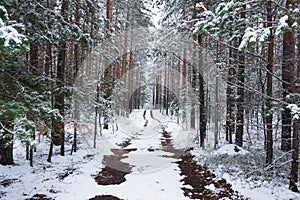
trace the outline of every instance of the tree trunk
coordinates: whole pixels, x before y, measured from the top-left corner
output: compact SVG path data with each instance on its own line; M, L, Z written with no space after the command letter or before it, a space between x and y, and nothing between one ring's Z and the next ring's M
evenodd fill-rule
M104 99L108 101L105 105L103 110L103 114L104 120L103 129L107 129L109 128L108 125L109 117L108 115L109 103L112 92L112 75L111 66L109 66L109 64L107 60L105 60L104 63L105 70L104 75L104 84L102 89L104 90ZM106 20L107 18L106 25L106 37L109 37L110 31L111 15L111 4L110 0L107 0L106 3ZM96 124L96 119L95 122Z
M235 49L231 48L229 50L229 65L227 81L226 98L227 109L226 110L226 137L227 141L231 144L233 143L233 141L232 137L234 133L234 126L235 122L234 109L234 78L236 74L235 65L234 61L232 60L235 60L237 54ZM236 44L233 45L237 46Z
M52 158L53 150L53 141L51 141L48 155L47 162L51 162ZM52 130L51 132L51 137L52 139L54 134Z
M299 165L299 143L300 125L300 121L299 119L295 119L293 127L293 137L292 150L293 148L292 156L291 171L290 178L289 189L294 192L299 192L297 185L298 181Z
M30 166L33 167L33 152L34 148L31 144L30 146L30 150L29 151L30 153L29 154Z
M2 138L0 140L0 164L5 165L10 165L14 164L13 157L13 136L5 130L4 131Z
M77 150L77 134L79 117L80 113L79 112L79 103L77 99L75 97L74 102L74 116L75 120L74 124L73 147L74 152L78 151ZM78 44L75 44L74 51L74 62L75 60L74 68L73 79L73 83L74 83L76 78L78 74L79 67L81 63L80 60L80 49ZM79 19L80 21L78 14L79 16L79 7L77 4L76 9L76 24L79 25Z
M30 72L35 75L38 75L39 70L38 57L38 47L35 43L34 41L30 43Z
M65 78L66 57L66 50L67 46L65 41L63 39L60 43L58 56L57 59L57 65L56 74L57 72L56 81L57 86L59 89L59 94L56 94L54 102L54 108L58 109L62 117L64 118L64 105L65 96L64 92ZM59 134L60 136L60 147L61 145L60 152L61 156L64 156L65 152L64 143L65 138L64 123L64 119L59 119L61 120L55 120L54 124L55 130L55 134ZM68 1L64 0L62 4L61 13L63 17L67 20L66 11L68 7Z
M267 89L266 93L268 97L266 101L266 112L264 117L266 122L266 142L265 140L266 148L266 164L271 164L273 160L273 128L272 124L273 120L272 103L272 99L271 99L273 94L272 90L273 86L272 76L273 72L273 66L274 58L273 60L274 52L274 38L273 31L271 28L270 33L268 40L268 47L267 62L268 60L267 68L267 72L266 76L267 80ZM268 0L267 5L267 20L268 22L267 27L272 27L273 18L272 11L272 2Z
M59 95L58 93L55 97L54 104L54 108L58 109L62 117L64 117L64 102L65 96L63 91L64 87L64 77L66 57L66 42L62 42L60 48L61 48L57 59L58 59L57 68L57 80L56 82L59 89ZM60 135L61 155L64 156L64 135L65 137L64 128L64 124L63 119L59 119L61 120L55 120L54 127L55 125L55 134L59 134Z
M205 97L205 90L204 92L205 83L204 79L201 73L200 68L198 74L199 84L199 127L200 145L203 149L204 147L204 140L206 136L207 114L206 112ZM201 49L202 47L201 48L202 43L202 36L198 36L198 43L200 46ZM199 61L199 66L201 66L202 62L202 53L200 50Z
M245 57L244 52L241 52L241 50L238 54L238 77L237 96L238 96L237 103L237 119L236 136L236 140L235 142L237 145L242 147L243 143L244 127L244 93L245 73ZM246 18L245 12L246 8L244 5L241 14L241 18L244 19ZM241 42L242 38L241 36L239 42Z
M299 192L299 190L297 186L298 181L299 167L299 146L300 124L300 119L294 117L293 122L293 133L292 150L293 150L292 154L292 158L291 169L290 178L289 189L294 192ZM290 89L293 94L299 94L300 92L300 88L299 84L300 82L299 78L300 74L300 62L298 61L296 66L296 70L294 70L295 65L294 67L293 65L293 70L291 76L291 82ZM300 100L299 96L295 95L294 99L292 99L292 102L296 104L298 107L300 106L299 101ZM296 2L295 0L293 1L287 1L287 6L291 6L294 10ZM300 51L300 35L298 31L297 39L298 38L297 44L298 50L298 54ZM294 64L295 61L295 48L292 48L293 52L290 54L294 55L291 59L294 59L292 63ZM290 25L294 23L294 20L291 20L289 27L291 27ZM291 42L291 44L295 43L294 37L293 37L292 38L294 42ZM298 19L298 24L300 23L300 19ZM297 3L300 3L300 1L298 0ZM298 60L299 58L299 53L298 55ZM293 36L294 36L294 32L293 31ZM289 18L291 18L290 15Z
M288 96L291 92L291 85L293 74L295 58L295 47L294 32L292 28L294 21L291 16L289 16L287 22L289 26L284 34L283 39L283 49L282 72L282 79L283 81L282 86L283 94L283 98L286 103L290 103L291 102ZM289 108L288 110L285 104L282 113L282 135L281 148L283 151L287 151L291 150L291 130L292 132L291 126L292 122L291 118L292 118ZM286 8L290 10L290 7L295 7L295 0L287 0L286 3Z

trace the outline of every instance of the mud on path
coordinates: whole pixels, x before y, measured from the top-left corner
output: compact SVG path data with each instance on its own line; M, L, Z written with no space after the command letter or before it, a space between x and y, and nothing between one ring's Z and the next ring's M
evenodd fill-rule
M181 170L181 174L184 178L181 180L184 184L189 186L183 187L184 195L192 199L220 199L224 198L233 199L239 199L241 200L246 199L236 191L234 191L229 183L227 183L225 179L221 179L217 180L215 175L209 171L206 167L197 165L193 158L190 154L185 154L187 155L182 156L180 161L177 162Z
M131 140L127 140L117 146L121 146L121 149L111 149L111 150L114 154L115 155L104 156L103 163L106 166L96 175L95 180L98 185L106 185L121 184L121 183L126 181L125 176L130 173L131 173L132 166L131 166L127 163L121 162L121 159L126 158L125 154L129 153L130 151L134 151L137 149L125 149L127 146L131 144L130 141ZM120 200L119 198L111 195L100 195L92 198L89 200ZM116 166L118 166L117 170Z
M220 199L224 198L231 199L246 199L241 195L232 189L231 185L223 179L217 179L215 175L206 167L198 165L193 159L193 156L190 155L187 149L178 149L174 147L171 133L165 130L164 126L161 126L161 130L158 135L160 142L160 147L148 149L149 154L150 154L156 151L163 151L171 154L162 155L163 157L175 159L171 162L177 164L181 178L180 182L184 185L181 189L184 196L190 199ZM131 140L128 140L119 145L122 149L111 149L113 155L104 156L103 164L106 166L98 174L94 180L100 185L115 185L120 184L126 181L125 176L131 173L134 166L129 163L123 162L121 160L128 157L129 153L138 149L134 148L127 148L131 144ZM111 195L98 195L90 200L120 200L119 198ZM148 126L148 121L146 117L146 113L145 111L143 117L146 122L144 127ZM154 118L152 112L150 112L150 117L161 124L161 122ZM135 188L132 188L133 192Z
M183 191L185 196L189 197L191 199L208 199L206 200L227 198L236 200L239 199L241 200L246 199L236 191L234 191L229 183L227 183L225 179L221 179L217 180L215 175L208 170L208 168L197 164L193 159L193 157L187 150L174 148L172 142L172 138L169 132L168 132L163 129L162 136L162 142L163 150L174 154L173 158L178 158L177 164L181 171L180 175L184 178L181 181L185 187L181 188Z
M127 140L121 144L117 145L123 148L119 149L110 149L113 153L113 155L104 156L103 163L105 166L98 174L95 178L95 182L96 181L98 185L104 185L121 184L121 183L126 181L125 176L130 173L131 173L132 166L128 165L130 164L128 163L123 162L120 160L128 157L124 155L132 151L134 151L137 149L126 149L127 146L131 144L130 141L131 140Z

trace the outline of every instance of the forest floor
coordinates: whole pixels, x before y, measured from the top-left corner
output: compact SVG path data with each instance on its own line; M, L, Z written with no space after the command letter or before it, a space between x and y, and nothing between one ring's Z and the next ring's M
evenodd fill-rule
M64 157L59 156L59 148L55 147L52 163L46 162L49 141L45 138L37 145L37 150L35 154L34 167L29 167L28 161L24 160L24 147L19 144L15 145L15 166L0 166L0 199L30 199L34 200L59 199L83 200L87 199L98 200L111 200L126 199L133 200L174 199L178 200L185 199L272 199L300 199L300 195L291 192L279 185L273 185L257 187L251 187L251 183L241 185L241 179L233 180L227 173L221 174L214 168L199 163L204 152L196 148L194 140L196 134L186 130L172 120L167 118L156 110L151 111L136 110L127 118L117 119L118 128L103 131L102 135L97 138L96 148L93 148L93 131L87 126L82 127L78 151L71 155L72 135L72 127L67 127L67 132L66 153ZM247 151L232 145L225 145L217 150L210 153L218 154L225 153L231 156L246 155Z

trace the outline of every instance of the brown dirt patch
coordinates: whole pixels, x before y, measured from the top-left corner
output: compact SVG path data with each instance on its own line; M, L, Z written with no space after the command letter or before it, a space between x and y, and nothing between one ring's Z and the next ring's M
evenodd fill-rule
M122 143L118 145L122 147L122 149L111 149L111 151L115 154L113 155L104 156L103 163L105 166L97 175L94 180L100 185L108 185L121 184L121 183L126 181L125 176L130 173L131 173L132 165L131 167L128 163L122 162L121 163L121 159L128 157L123 155L126 154L132 151L136 151L137 149L136 148L126 149L125 148L129 145L131 144L130 141L131 140L127 140Z
M54 200L52 198L48 198L45 194L35 194L33 197L25 199L28 200Z
M108 185L121 184L121 183L126 181L125 176L130 173L128 172L124 172L107 166L106 167L102 169L102 171L98 173L99 174L95 177L95 181L100 185Z
M114 196L110 195L99 195L101 196L96 196L88 200L122 200Z
M184 185L188 185L192 186L192 190L190 187L183 187L184 195L192 199L219 199L227 197L228 198L238 200L236 199L242 200L246 199L235 191L234 191L229 183L227 183L225 179L217 180L215 175L209 171L206 167L198 165L192 158L194 157L188 154L181 157L181 160L177 162L181 171L181 175L185 177L181 180ZM206 186L210 186L213 190L211 190Z
M6 180L2 180L0 183L1 186L6 187L10 186L11 184L17 181L17 179L4 179Z
M195 199L208 200L225 198L226 197L230 199L235 199L241 200L245 198L232 189L231 184L227 183L225 179L217 180L215 175L211 172L205 167L197 164L193 159L193 157L189 154L187 149L175 149L172 142L172 138L169 132L168 132L163 129L161 143L163 150L169 152L174 153L173 158L181 159L176 162L181 170L180 175L184 177L181 181L185 185L189 185L189 187L183 187L182 189L185 195L191 199Z

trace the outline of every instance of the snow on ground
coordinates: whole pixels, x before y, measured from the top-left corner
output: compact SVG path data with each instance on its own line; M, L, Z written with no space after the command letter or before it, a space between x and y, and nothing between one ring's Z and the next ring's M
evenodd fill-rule
M261 187L254 186L250 183L246 183L245 181L241 179L231 180L229 175L225 173L222 177L230 183L231 183L233 189L238 191L246 197L250 198L254 200L298 200L300 199L300 195L289 190L288 186L287 185L283 187L282 186L278 186L270 185L270 183L261 183Z
M195 130L187 130L181 125L176 123L176 119L171 119L173 118L164 115L159 112L159 110L153 110L153 115L156 120L160 121L162 125L167 132L169 132L173 139L173 144L175 148L182 149L186 149L192 146L194 142L196 137L196 133Z
M95 185L94 181L91 177L91 174L96 172L100 165L100 164L97 160L93 160L88 156L89 152L86 150L79 150L71 156L69 151L64 157L58 155L60 149L54 148L55 152L51 163L46 162L47 156L48 144L44 143L37 144L38 151L35 155L34 160L34 167L30 167L28 162L24 160L24 147L19 148L21 145L15 148L15 159L16 165L12 166L0 166L0 176L2 181L10 179L14 181L7 187L0 186L0 193L4 194L3 199L12 200L29 198L36 194L44 194L49 197L53 197L56 199L62 199L58 196L63 193L76 193L86 197L91 194L96 193L97 188L91 186ZM70 173L70 175L64 179L60 178ZM77 189L81 187L81 192L74 192L79 190ZM70 149L70 146L66 147ZM81 148L84 147L80 145Z
M234 169L240 171L239 175L234 177L225 171L232 170L235 166L228 167L232 169L223 169L229 166L224 164L225 165L219 165L211 169L208 164L208 168L219 178L223 178L232 185L233 190L237 191L241 194L250 199L257 200L291 200L295 200L300 199L300 194L295 193L289 190L288 185L284 185L280 183L276 185L276 182L270 182L266 180L264 181L250 179L254 177L247 178L242 174L242 170ZM214 150L208 152L204 150L198 146L194 146L194 150L191 151L192 155L194 155L197 162L198 160L200 165L204 163L202 161L209 157L213 160L215 158L217 159L218 156L228 156L232 159L237 159L236 156L240 156L239 159L244 155L246 160L248 158L245 155L252 153L244 149L233 144L229 144L223 143L220 147ZM212 189L213 185L206 187Z
M116 196L131 200L151 200L155 199L158 200L175 199L173 200L190 199L184 196L181 190L182 184L178 181L181 179L180 172L178 168L177 164L171 164L166 167L162 169L149 173L144 173L138 174L134 173L126 176L127 181L119 185L100 186L101 191L103 191L102 194L112 194Z
M213 155L219 155L226 154L230 156L239 155L244 155L248 153L250 153L246 150L245 150L242 148L236 145L232 144L226 144L222 146L211 153Z
M80 136L79 150L70 156L71 143L66 143L66 155L63 157L59 155L59 147L54 147L54 154L52 158L52 164L47 162L49 143L45 137L37 146L37 151L34 155L34 167L30 167L28 161L24 160L24 154L25 147L20 144L15 144L14 154L16 165L12 166L0 166L0 181L10 180L13 182L5 187L0 185L0 198L9 200L29 198L36 194L44 194L48 197L56 199L68 199L77 200L88 199L101 194L109 194L118 196L124 199L186 199L181 189L182 185L179 180L181 179L180 172L175 159L169 157L173 154L159 150L149 153L148 148L155 149L161 148L160 137L161 126L159 120L164 121L164 116L154 113L159 121L152 119L148 110L146 117L148 124L144 128L145 120L143 117L143 111L138 110L133 112L130 118L118 118L118 123L119 131L115 132L104 130L102 137L97 135L96 149L93 148L93 129L89 129ZM105 186L98 186L93 177L103 168L102 160L104 155L112 155L111 148L120 148L117 144L121 143L132 136L132 144L127 148L137 148L137 151L128 153L128 158L121 160L135 166L132 173L126 176L127 181L119 185ZM142 135L135 135L139 133Z
M59 147L54 147L54 154L52 158L52 163L47 163L47 159L49 147L49 142L44 137L41 142L37 144L37 151L34 155L34 167L30 167L28 161L24 160L25 154L25 147L20 144L16 143L14 149L15 165L11 166L0 166L0 199L10 200L31 198L34 194L44 194L51 198L66 200L70 199L75 200L89 199L97 195L106 194L114 195L124 199L134 200L137 199L154 199L158 200L173 199L179 200L189 198L183 196L180 172L175 159L171 157L172 153L161 151L160 131L164 128L171 133L174 138L174 146L184 148L190 146L194 136L191 131L186 131L179 125L169 118L161 114L157 110L153 110L153 115L155 119L151 118L149 110L145 115L148 122L146 128L144 125L146 121L143 117L143 110L135 110L130 116L130 118L121 118L117 119L119 131L103 131L103 136L97 135L97 140L96 149L93 148L93 132L89 131L82 134L79 139L81 141L78 151L70 155L71 145L71 141L66 143L66 155L62 158L59 154ZM128 180L119 185L100 186L95 182L94 177L103 167L102 160L104 155L112 155L111 148L120 148L118 145L129 138L131 138L131 143L127 148L136 148L136 151L130 151L121 162L129 162L133 167L132 172L124 177ZM255 200L278 199L278 200L289 199L300 199L300 195L292 192L288 190L288 186L282 187L272 185L268 182L253 182L245 180L242 176L239 178L234 178L229 174L217 169L213 169L218 178L224 178L232 185L233 189L245 196ZM207 156L215 156L227 154L233 158L237 155L242 155L247 154L247 151L233 145L221 145L216 151L208 152L195 146L192 152L200 161ZM72 136L71 127L68 133ZM206 186L211 189L214 186ZM149 149L156 150L150 152ZM5 185L6 180L9 184Z

